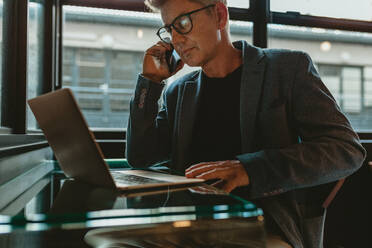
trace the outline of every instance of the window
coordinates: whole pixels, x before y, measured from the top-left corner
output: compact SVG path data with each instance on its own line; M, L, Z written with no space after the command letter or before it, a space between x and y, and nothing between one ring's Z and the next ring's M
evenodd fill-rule
M1 127L1 122L2 98L2 66L3 56L2 52L3 36L3 28L4 30L3 23L3 0L0 0L0 125Z
M227 2L229 7L247 8L249 8L249 0L228 0Z
M329 0L325 1L321 0L295 0L297 1L289 0L271 0L270 4L272 11L283 12L291 11L300 12L301 14L310 15L331 17L340 18L361 20L368 21L372 21L372 0L360 0L356 1L344 0Z
M64 6L63 10L65 18L63 33L63 87L70 87L73 91L81 109L90 127L111 128L126 128L129 114L129 102L134 90L138 74L142 71L142 61L145 50L157 41L156 30L161 24L159 14L79 7Z
M370 111L370 110L372 111L372 66L366 66L364 69L363 73L364 89L364 105L366 109L366 110ZM368 116L372 116L372 113L371 114Z
M134 92L138 74L142 72L142 63L145 50L149 48L159 40L156 34L157 29L163 24L159 13L148 13L69 6L64 6L63 10L65 18L63 33L63 79L62 86L71 88L90 127L111 128L126 128L129 115L129 101ZM233 40L243 39L252 41L252 23L238 21L232 21L231 30ZM182 75L199 68L193 68L186 66L167 82L171 82Z
M351 116L352 120L353 119L352 115L360 115L362 111L363 106L363 102L362 98L364 97L362 93L362 67L353 67L345 65L327 65L319 64L318 66L320 75L330 91L343 111ZM354 124L359 126L359 128L362 128L357 119L356 119Z
M42 93L43 75L43 50L44 46L43 42L44 38L44 5L39 2L41 1L35 2L30 1L29 6L28 38L27 73L27 99L34 98ZM37 129L36 121L33 114L27 104L27 129Z
M234 21L230 20L230 29L231 37L232 41L243 40L245 40L251 44L252 42L253 36L252 38L253 29L253 25L251 22L243 21Z
M141 70L141 60L143 56L143 52L123 51L117 51L105 49L79 48L65 46L63 50L64 55L63 62L63 86L71 88L73 91L80 107L88 122L91 127L107 127L114 128L123 127L128 116L129 112L129 102L134 90L136 79L138 74Z
M280 25L273 24L269 26L269 48L286 48L294 50L301 50L307 52L313 60L323 81L330 91L343 111L349 119L353 127L359 131L364 131L372 128L371 109L372 101L372 84L371 69L372 65L369 56L372 52L372 34L315 28Z

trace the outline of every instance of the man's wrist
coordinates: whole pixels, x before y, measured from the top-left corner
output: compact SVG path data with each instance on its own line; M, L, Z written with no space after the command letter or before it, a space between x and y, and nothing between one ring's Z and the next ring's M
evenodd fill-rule
M163 82L164 79L156 76L155 75L151 75L142 73L141 75L145 78L155 83L159 83L159 84Z

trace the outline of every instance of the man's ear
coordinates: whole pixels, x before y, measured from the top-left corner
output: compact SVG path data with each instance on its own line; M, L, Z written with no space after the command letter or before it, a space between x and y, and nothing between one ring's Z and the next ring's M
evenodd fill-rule
M215 7L216 9L217 18L218 24L218 29L222 30L225 29L229 17L228 10L227 6L220 2L217 2Z

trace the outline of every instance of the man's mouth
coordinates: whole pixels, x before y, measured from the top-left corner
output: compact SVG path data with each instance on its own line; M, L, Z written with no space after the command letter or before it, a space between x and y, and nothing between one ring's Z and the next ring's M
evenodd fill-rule
M194 47L182 50L182 55L186 55L187 53L193 49L193 48Z

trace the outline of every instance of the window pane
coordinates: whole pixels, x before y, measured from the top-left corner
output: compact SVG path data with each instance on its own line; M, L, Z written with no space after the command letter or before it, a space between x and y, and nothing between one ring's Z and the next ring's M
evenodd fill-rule
M372 34L313 28L299 27L280 25L269 25L269 48L285 48L295 50L301 50L307 52L311 57L314 62L323 81L329 89L339 105L351 122L352 126L359 131L364 131L372 129L372 67L369 54L372 54Z
M122 11L91 8L64 6L63 8L65 19L63 34L63 87L70 87L73 91L81 109L90 127L111 128L126 128L129 114L129 100L133 94L138 74L142 71L142 61L145 50L158 41L156 34L157 29L161 26L160 14Z
M33 98L37 96L42 92L43 70L42 63L43 65L43 55L44 23L44 7L41 3L31 2L29 4L29 15L28 38L28 52L27 59L28 57L27 74L27 99ZM27 129L37 129L36 121L33 114L27 104Z
M142 63L144 51L159 41L156 33L162 22L159 14L128 11L113 10L67 6L63 7L65 20L63 34L63 87L70 87L73 91L81 109L90 127L113 128L126 128L129 114L129 101L134 92L138 74L142 72ZM252 24L248 23L233 21L231 25L232 40L245 39L252 40ZM181 71L167 81L169 82L191 71L198 69L185 66Z
M360 0L356 1L344 0L299 0L295 1L291 0L271 0L270 5L272 11L284 12L289 11L294 11L299 12L302 14L320 16L361 20L372 21L372 0Z
M228 0L227 2L229 7L234 7L245 8L249 8L249 0Z
M364 105L367 111L371 112L371 116L372 114L372 65L368 66L367 65L364 69Z
M0 127L1 125L1 119L2 101L2 63L3 59L2 55L3 33L3 0L0 0Z

